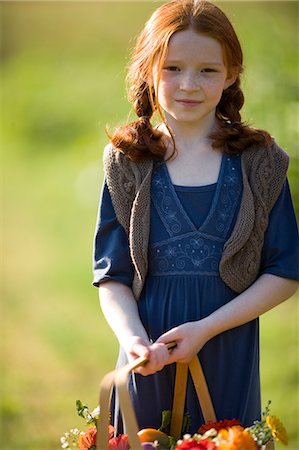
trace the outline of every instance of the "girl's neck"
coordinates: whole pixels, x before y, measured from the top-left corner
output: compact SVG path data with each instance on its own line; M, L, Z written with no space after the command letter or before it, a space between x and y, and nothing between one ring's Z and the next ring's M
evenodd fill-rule
M214 114L213 116L208 117L199 124L189 123L182 123L178 122L172 118L167 118L168 125L169 125L174 139L177 152L182 153L188 151L189 155L193 150L197 153L204 152L211 148L211 141L209 137L210 133L216 128L216 118ZM170 134L164 123L163 122L159 128L165 134L166 138L170 144L167 153L171 154L172 150L172 142Z

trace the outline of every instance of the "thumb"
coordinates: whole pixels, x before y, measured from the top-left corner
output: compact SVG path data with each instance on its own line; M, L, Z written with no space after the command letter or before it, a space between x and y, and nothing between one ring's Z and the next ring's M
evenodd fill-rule
M144 345L137 343L133 345L132 349L132 353L136 354L135 355L148 358L150 354L150 351L148 347Z
M156 343L162 343L167 344L180 341L179 340L179 334L176 328L173 328L162 335L157 339Z

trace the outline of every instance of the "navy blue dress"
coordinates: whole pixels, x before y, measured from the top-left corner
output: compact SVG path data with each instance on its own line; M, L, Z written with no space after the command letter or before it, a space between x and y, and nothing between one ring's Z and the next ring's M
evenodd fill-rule
M185 187L172 185L166 164L157 162L153 172L151 190L151 215L149 249L149 268L145 284L138 305L141 319L150 338L154 341L167 330L186 322L202 319L233 299L237 294L224 284L219 275L219 264L224 244L233 229L239 209L242 192L241 157L223 155L221 167L217 183L201 187ZM244 325L225 332L211 339L202 349L199 354L218 420L236 418L245 426L251 425L260 415L259 336L259 321L257 319ZM269 273L286 278L299 279L298 258L298 231L287 180L270 216L270 221L265 237L260 274ZM106 183L103 190L96 231L94 251L94 286L111 278L131 287L133 275L126 234L116 218ZM162 410L172 410L175 369L175 365L169 365L156 374L145 377L134 374L130 381L130 390L140 428L160 426ZM196 432L204 421L193 386L189 379L185 409L191 416L191 433ZM116 400L113 413L115 425L121 426ZM125 355L121 348L118 365L125 364Z

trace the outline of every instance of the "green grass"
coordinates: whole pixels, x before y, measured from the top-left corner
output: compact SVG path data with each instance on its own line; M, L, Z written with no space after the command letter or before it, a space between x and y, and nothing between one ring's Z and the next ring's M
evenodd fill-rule
M117 344L98 307L97 292L91 285L91 254L97 207L102 179L102 150L107 140L104 130L106 124L113 125L125 121L130 110L124 91L125 68L133 38L157 3L149 2L85 2L1 2L2 56L1 80L2 90L2 159L4 164L3 179L3 245L2 330L1 343L3 355L1 393L2 429L0 447L4 450L58 450L60 436L71 427L84 425L75 413L75 400L79 398L93 406L97 402L99 379L114 366L117 355ZM296 82L298 73L296 49L298 19L296 2L257 3L243 2L224 3L222 6L231 16L239 32L244 48L246 69L244 81L247 100L243 118L268 129L291 155L290 179L297 212L299 208L298 188L294 180L299 177L298 150L298 92ZM261 319L263 403L272 398L272 409L285 423L290 435L290 450L299 448L297 428L298 422L298 334L298 296L277 308Z

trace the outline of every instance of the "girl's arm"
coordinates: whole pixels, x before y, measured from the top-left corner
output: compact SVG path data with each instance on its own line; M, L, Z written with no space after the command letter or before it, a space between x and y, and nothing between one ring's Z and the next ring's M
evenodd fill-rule
M263 274L256 282L245 291L231 301L214 312L205 318L198 321L189 322L174 328L162 335L157 341L165 343L172 341L176 341L178 345L172 352L168 359L167 364L174 362L190 362L193 356L198 353L205 343L215 336L230 329L240 326L255 319L261 315L284 301L290 297L296 292L298 285L297 281L279 277L271 274Z
M130 361L140 356L145 356L150 360L145 366L136 370L143 375L148 375L162 369L169 355L166 346L162 343L151 343L140 319L137 303L131 289L127 286L121 283L110 280L101 284L99 288L99 294L101 307L104 315L108 323L114 332L120 344L125 351Z

